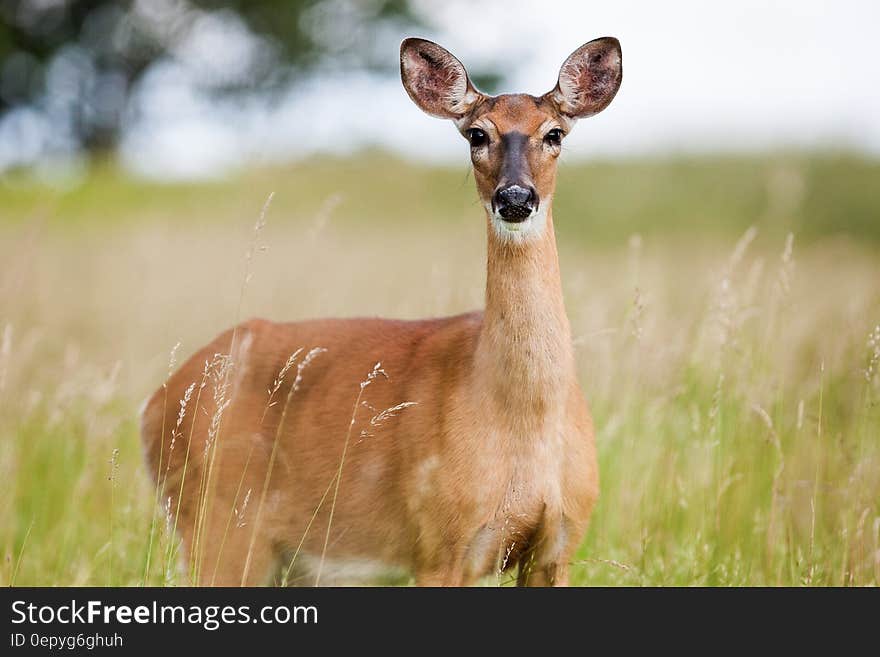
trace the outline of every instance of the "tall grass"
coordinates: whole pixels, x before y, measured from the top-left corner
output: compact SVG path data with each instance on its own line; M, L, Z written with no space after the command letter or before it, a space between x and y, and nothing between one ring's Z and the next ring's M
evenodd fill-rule
M634 232L626 222L594 244L574 203L556 209L564 285L582 385L594 411L601 468L601 499L572 571L574 584L689 585L878 585L880 579L880 266L876 245L799 231L800 201L816 193L810 184L769 166L767 188L784 188L737 210L712 231ZM447 224L438 219L450 208L429 204L421 218L392 200L387 219L375 218L378 206L347 198L344 174L338 190L317 189L302 201L306 209L339 204L332 213L294 209L282 190L262 238L272 249L241 264L256 203L241 210L239 222L212 217L220 189L163 192L126 183L122 191L106 180L107 198L125 199L109 209L120 225L86 218L109 211L99 195L82 198L73 212L85 217L76 230L39 220L39 200L16 208L33 222L13 222L0 230L0 476L7 485L0 511L0 585L185 584L215 564L180 567L176 510L159 497L142 463L137 424L137 404L164 381L175 362L242 317L254 314L283 320L330 315L380 315L411 318L464 311L482 305L485 237L479 208L463 200ZM222 361L195 384L189 400L167 399L169 414L193 412L198 393L224 397ZM228 528L255 531L263 492L239 490ZM304 363L318 354L294 354L278 377L308 377ZM683 215L706 211L705 201L678 192ZM360 185L392 192L397 187L378 172ZM731 168L732 184L748 190L754 174ZM244 199L254 180L228 184L232 197ZM447 174L417 173L441 188L449 182ZM607 196L588 202L592 225ZM150 190L149 213L132 200ZM262 193L277 187L278 173L269 172ZM334 490L328 481L328 504L347 492ZM187 449L186 435L175 437L175 449ZM286 403L267 390L266 404Z

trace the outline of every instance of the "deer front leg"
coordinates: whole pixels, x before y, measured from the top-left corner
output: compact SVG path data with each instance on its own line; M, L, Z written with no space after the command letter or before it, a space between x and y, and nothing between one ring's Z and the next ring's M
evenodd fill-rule
M462 555L446 560L442 563L420 568L416 573L416 584L419 586L436 587L460 587L465 585L464 559Z
M428 586L459 587L466 586L472 582L474 576L468 572L467 563L469 543L461 538L461 534L457 534L452 541L437 541L431 550L429 535L426 531L419 561L415 567L415 577L417 586Z
M569 579L569 564L566 562L554 562L537 565L530 561L520 563L517 581L517 586L540 587L567 587Z
M538 587L542 586L565 587L569 582L569 565L578 545L579 535L568 530L568 523L561 519L557 522L545 523L536 537L534 543L520 559L517 581L517 586Z

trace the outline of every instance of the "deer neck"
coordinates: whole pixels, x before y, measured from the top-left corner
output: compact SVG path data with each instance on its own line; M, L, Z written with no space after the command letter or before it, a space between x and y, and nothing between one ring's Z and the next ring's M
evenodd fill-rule
M487 279L485 312L475 356L478 385L483 386L480 396L496 407L502 416L519 425L533 425L562 408L569 384L575 376L570 326L564 308L557 250L551 212L548 206L544 229L526 239L516 240L500 235L489 219Z

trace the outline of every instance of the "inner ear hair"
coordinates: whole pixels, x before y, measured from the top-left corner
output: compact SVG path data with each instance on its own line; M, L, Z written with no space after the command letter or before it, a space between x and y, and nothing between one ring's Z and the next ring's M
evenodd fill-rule
M402 41L400 56L402 82L410 98L425 112L436 117L457 120L462 118L473 106L481 95L473 86L462 63L444 48L433 42L417 38L409 38Z
M622 80L622 53L619 41L612 37L604 37L586 43L572 53L562 65L556 87L546 95L557 107L562 114L573 119L583 118L597 114L607 107L616 95Z

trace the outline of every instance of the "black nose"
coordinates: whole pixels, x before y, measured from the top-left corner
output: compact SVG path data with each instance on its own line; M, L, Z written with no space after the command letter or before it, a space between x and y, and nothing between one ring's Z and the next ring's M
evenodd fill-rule
M536 203L536 192L531 188L514 184L498 189L495 194L493 201L496 210L506 221L521 222L531 215Z

